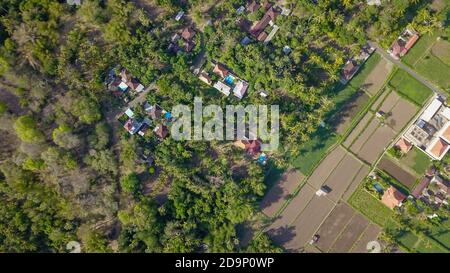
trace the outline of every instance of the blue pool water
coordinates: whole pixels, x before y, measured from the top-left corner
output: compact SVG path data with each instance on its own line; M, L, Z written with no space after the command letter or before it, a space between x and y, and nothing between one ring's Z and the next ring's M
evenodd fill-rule
M380 193L383 193L383 189L380 184L376 183L373 185L376 190Z
M224 80L226 84L231 85L234 83L234 77L230 75L229 75L225 77Z

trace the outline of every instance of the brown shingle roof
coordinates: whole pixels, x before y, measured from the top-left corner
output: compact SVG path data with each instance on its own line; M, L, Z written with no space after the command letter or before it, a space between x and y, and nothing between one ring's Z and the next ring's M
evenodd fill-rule
M247 7L247 12L248 10L251 14L252 13L256 11L260 8L260 4L255 1L252 1Z
M190 41L193 37L195 34L195 32L191 29L189 27L185 27L187 28L184 28L181 34L181 35L185 40Z
M214 68L213 73L217 74L218 75L223 78L227 76L229 72L225 66L219 63L217 63Z
M167 126L163 125L158 125L155 131L155 133L159 138L163 139L167 136L169 132Z
M351 61L347 62L342 71L342 74L344 78L348 80L354 73L358 68L358 67L357 63L353 60L349 60Z
M251 28L250 33L252 35L255 37L258 37L262 31L266 28L270 21L275 19L278 14L278 12L276 11L271 7L265 14L262 19Z
M443 133L442 135L446 140L450 140L450 124Z
M414 189L411 194L413 196L417 199L418 198L421 196L424 189L427 188L430 183L431 179L430 177L424 176L419 183Z
M159 105L155 104L150 111L150 117L155 120L156 119L158 119L162 117L162 109Z
M263 41L267 38L268 34L267 33L263 31L263 32L260 33L257 38L258 41Z

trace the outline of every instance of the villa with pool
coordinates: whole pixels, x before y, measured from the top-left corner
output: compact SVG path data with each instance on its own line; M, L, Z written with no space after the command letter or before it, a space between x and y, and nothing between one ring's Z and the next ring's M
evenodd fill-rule
M239 99L243 98L248 88L248 83L238 77L234 74L226 67L220 63L215 63L214 66L213 73L219 77L218 81L214 83L213 87L215 88L228 97L232 93Z

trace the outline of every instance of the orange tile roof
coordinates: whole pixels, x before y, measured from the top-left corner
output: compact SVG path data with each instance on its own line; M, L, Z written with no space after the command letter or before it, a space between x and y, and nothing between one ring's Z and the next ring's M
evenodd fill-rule
M412 146L412 144L408 141L402 137L395 145L397 147L401 150L402 153L407 153L410 149Z
M450 140L450 124L443 133L442 135L446 140Z
M438 158L441 157L441 156L446 150L448 146L448 144L440 138L439 139L432 148L430 152Z
M406 197L406 196L395 188L391 186L384 192L384 194L381 201L387 206L392 209L399 205Z
M414 34L407 42L405 46L405 47L408 51L415 43L419 38L420 37L416 34Z

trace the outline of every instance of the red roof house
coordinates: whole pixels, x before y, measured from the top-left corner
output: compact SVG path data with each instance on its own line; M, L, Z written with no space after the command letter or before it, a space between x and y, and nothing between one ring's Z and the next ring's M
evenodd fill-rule
M405 195L392 186L390 186L384 193L381 200L385 205L392 209L401 204L402 202L406 197Z
M402 137L399 140L395 145L401 152L405 154L411 149L412 145L411 143Z

